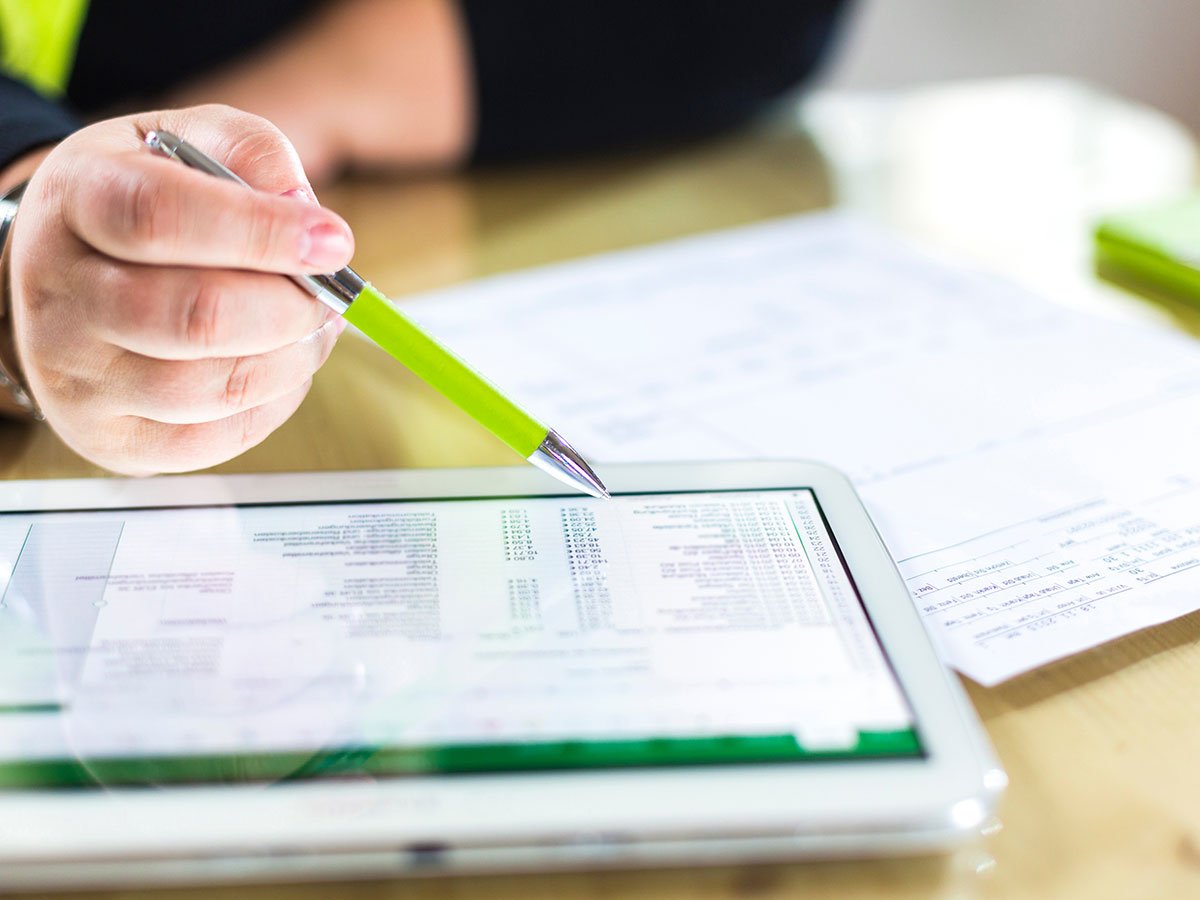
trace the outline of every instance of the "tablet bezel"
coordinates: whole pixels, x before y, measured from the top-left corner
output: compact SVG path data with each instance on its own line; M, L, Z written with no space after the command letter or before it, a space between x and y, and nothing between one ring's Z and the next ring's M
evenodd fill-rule
M757 461L604 466L601 475L614 493L747 489L810 488L814 491L912 709L926 754L923 758L844 762L816 762L410 777L372 782L301 782L284 785L206 785L143 789L8 791L0 793L6 812L0 824L0 864L88 859L193 858L282 853L334 853L408 849L414 859L450 848L489 849L578 846L580 862L593 857L596 844L672 841L797 837L808 847L845 840L848 835L872 835L879 850L898 847L919 832L924 847L952 843L975 834L989 817L1006 782L957 680L941 665L892 560L847 478L829 467L808 462ZM556 495L562 487L530 467L8 482L0 485L0 512L316 501Z

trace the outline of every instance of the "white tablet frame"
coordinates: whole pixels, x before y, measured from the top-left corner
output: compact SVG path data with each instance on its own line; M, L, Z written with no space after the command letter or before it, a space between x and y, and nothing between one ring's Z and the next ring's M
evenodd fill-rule
M972 838L989 819L1006 780L956 679L941 665L893 562L848 480L830 467L806 462L757 461L604 466L601 474L613 492L811 488L815 493L914 713L926 758L527 773L407 777L373 782L310 782L271 786L185 786L160 789L0 791L0 887L211 880L570 866L629 865L937 849ZM264 502L561 495L562 487L531 467L507 468L0 482L0 511L176 506Z

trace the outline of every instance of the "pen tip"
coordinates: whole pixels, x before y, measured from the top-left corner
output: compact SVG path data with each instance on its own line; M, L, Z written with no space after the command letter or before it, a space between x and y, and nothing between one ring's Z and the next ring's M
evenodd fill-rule
M599 499L610 499L611 495L607 488L582 456L553 430L550 430L538 449L528 457L528 461L562 482L582 492Z

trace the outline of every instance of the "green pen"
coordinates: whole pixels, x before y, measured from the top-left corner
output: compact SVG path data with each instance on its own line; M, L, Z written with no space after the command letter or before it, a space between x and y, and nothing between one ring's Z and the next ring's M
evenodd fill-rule
M366 336L492 432L526 460L569 486L595 497L608 498L609 492L583 457L553 429L549 429L506 397L493 385L396 308L393 303L349 267L328 275L292 276L294 282L363 332ZM163 131L152 131L145 136L145 144L153 151L206 173L247 185L240 177L179 137Z

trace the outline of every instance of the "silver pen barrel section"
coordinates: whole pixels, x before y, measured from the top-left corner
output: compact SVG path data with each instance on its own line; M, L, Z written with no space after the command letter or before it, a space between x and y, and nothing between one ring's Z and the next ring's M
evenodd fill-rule
M527 461L562 482L580 491L596 498L605 499L610 497L609 491L581 455L554 430L550 430L542 443L534 453L528 457Z
M246 185L246 182L230 170L172 133L164 131L150 131L145 135L144 142L153 151L169 158L177 160L190 167L214 176Z
M336 313L340 315L344 314L365 286L364 280L349 266L335 273L311 276L307 275L293 276L293 280L317 299Z

